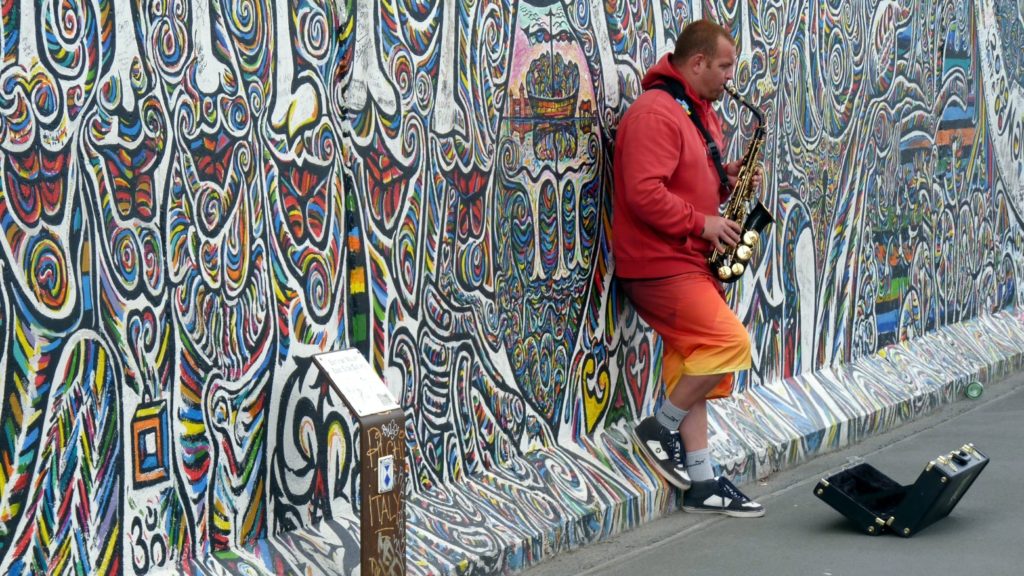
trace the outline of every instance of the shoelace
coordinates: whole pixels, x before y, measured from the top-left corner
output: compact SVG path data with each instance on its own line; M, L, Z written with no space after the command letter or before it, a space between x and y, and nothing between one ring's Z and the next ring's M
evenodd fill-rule
M670 457L677 463L682 464L682 443L678 431L669 431L665 440L664 441L668 448Z
M730 498L741 503L749 502L751 500L742 493L727 478L719 476L718 483L721 490Z

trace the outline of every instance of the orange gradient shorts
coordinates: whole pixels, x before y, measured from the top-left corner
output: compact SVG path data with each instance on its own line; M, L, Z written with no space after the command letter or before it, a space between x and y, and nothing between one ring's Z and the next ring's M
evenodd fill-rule
M618 279L624 292L642 317L663 339L662 377L666 387L666 394L670 394L682 375L724 374L722 381L707 395L708 399L728 397L733 391L733 372L749 369L751 365L750 338L745 328L728 305L718 282L708 275L700 272L690 272L658 279Z

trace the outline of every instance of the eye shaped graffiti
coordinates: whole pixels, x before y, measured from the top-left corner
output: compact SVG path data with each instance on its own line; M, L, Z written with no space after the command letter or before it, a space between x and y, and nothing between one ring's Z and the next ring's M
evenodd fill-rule
M583 48L572 42L565 13L557 6L535 6L524 1L519 7L512 64L509 74L511 93L500 135L503 162L499 165L499 190L495 218L500 237L508 239L499 245L496 259L498 307L506 321L504 341L510 352L518 383L526 397L542 416L554 423L560 415L562 398L569 381L569 360L582 317L583 295L590 279L599 228L598 213L602 163L590 153L602 146L592 113L596 97Z

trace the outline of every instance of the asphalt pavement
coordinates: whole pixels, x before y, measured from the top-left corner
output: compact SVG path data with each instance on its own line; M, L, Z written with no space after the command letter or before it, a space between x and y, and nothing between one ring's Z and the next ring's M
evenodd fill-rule
M916 576L1024 576L1024 373L988 386L979 400L963 399L920 419L837 452L818 457L755 484L747 484L740 488L767 508L764 518L746 519L690 514L680 510L610 539L553 557L524 572L524 576L619 576L702 575L725 576L854 576L877 575ZM912 485L929 461L957 449L969 442L988 457L990 462L948 515L908 539L889 534L870 536L813 494L817 481L858 463L866 462L901 485Z

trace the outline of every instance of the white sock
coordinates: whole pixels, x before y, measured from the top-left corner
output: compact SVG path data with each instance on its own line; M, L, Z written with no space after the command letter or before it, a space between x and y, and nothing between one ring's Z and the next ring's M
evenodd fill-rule
M656 420L663 426L668 429L673 431L678 429L683 419L689 412L680 408L673 404L670 400L666 398L656 416Z
M714 478L713 469L710 460L710 456L709 449L705 448L691 452L686 452L686 468L691 480L695 482L711 480Z

